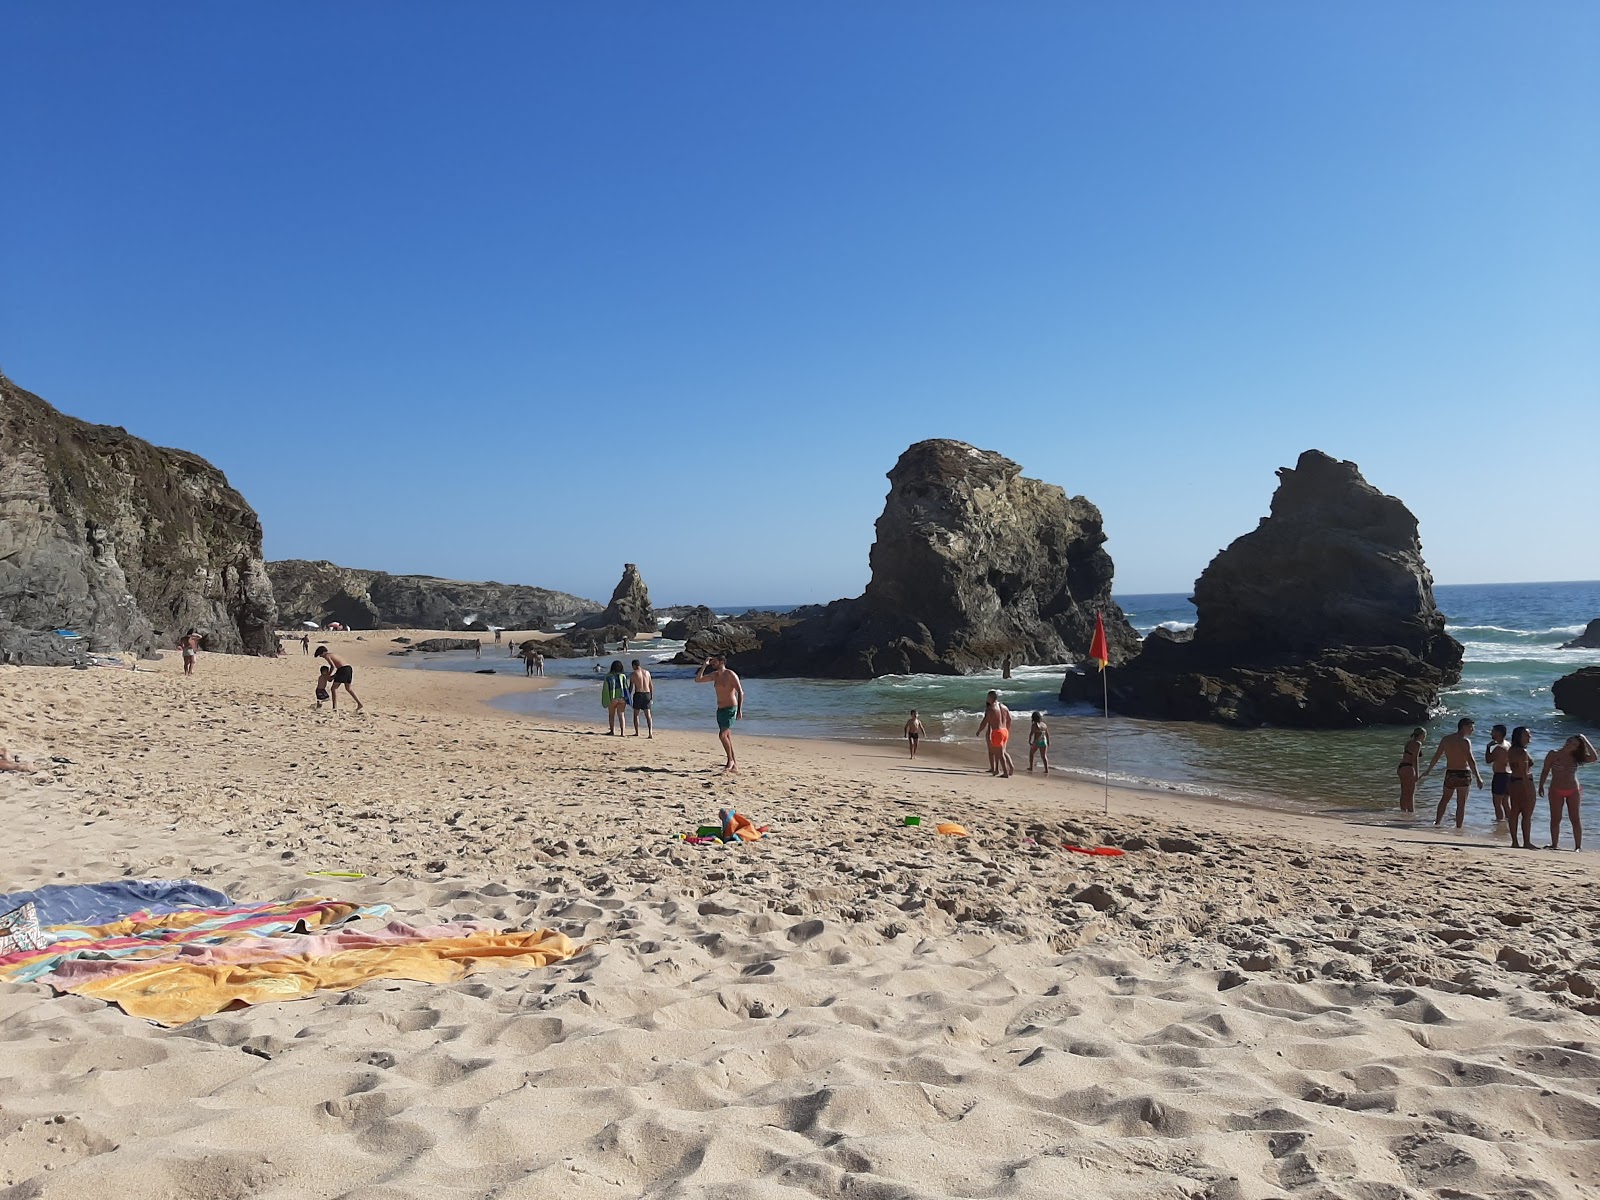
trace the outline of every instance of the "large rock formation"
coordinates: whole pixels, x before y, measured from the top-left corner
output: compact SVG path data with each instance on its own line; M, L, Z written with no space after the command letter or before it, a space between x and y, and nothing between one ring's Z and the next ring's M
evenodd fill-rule
M648 590L636 564L626 563L621 577L604 611L576 622L575 631L588 631L597 638L610 638L633 637L641 631L654 632L656 627L653 607L650 602Z
M1138 638L1110 594L1113 570L1098 509L1083 497L1070 497L1059 487L1023 477L1016 462L953 440L935 439L911 445L889 473L890 489L870 557L871 579L862 597L836 601L765 640L761 648L736 655L735 666L752 674L855 678L914 673L961 674L998 667L1008 655L1017 663L1066 663L1086 656L1098 610L1104 613L1114 658L1119 660L1135 650Z
M696 633L718 623L718 615L707 606L698 606L669 621L661 630L661 636L667 640L686 641Z
M1600 618L1596 618L1588 623L1584 631L1577 637L1558 648L1562 649L1575 649L1600 648Z
M280 627L294 626L309 620L322 625L335 620L353 629L394 628L445 629L500 627L522 629L542 628L553 622L566 621L599 611L599 604L570 594L527 585L456 581L424 575L395 575L386 572L345 568L326 561L280 560L266 564L277 598Z
M149 651L156 646L169 646L190 629L201 631L207 650L275 654L273 593L261 558L262 528L255 513L219 470L192 453L157 447L115 427L90 424L61 414L43 400L0 376L0 643L0 650L23 662L60 661L50 642L28 632L68 628L84 634L93 652Z
M1110 705L1121 713L1164 718L1313 727L1344 727L1375 723L1417 723L1436 705L1441 690L1459 679L1463 648L1445 632L1445 619L1434 603L1431 576L1422 557L1416 519L1402 503L1365 482L1356 466L1310 449L1293 469L1282 468L1270 515L1216 556L1196 583L1193 600L1199 616L1191 637L1153 631L1138 657L1110 676ZM1096 677L1071 673L1063 686L1062 699L1099 701L1101 683Z
M1590 666L1558 679L1552 686L1552 700L1559 710L1591 725L1600 726L1600 666Z

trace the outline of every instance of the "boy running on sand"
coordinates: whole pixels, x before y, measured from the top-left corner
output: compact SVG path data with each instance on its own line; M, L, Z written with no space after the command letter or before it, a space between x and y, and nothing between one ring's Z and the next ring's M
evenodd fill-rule
M1442 756L1446 762L1443 790L1436 814L1436 826L1441 824L1452 796L1456 799L1455 825L1458 829L1463 827L1466 802L1471 784L1475 782L1480 790L1483 786L1470 739L1476 725L1471 718L1463 718L1458 721L1457 733L1442 737L1429 766L1423 773L1423 777L1430 775Z
M922 723L919 718L917 710L912 710L909 718L904 727L904 735L908 741L910 758L915 759L917 755L919 742L925 731Z
M1034 711L1032 715L1029 733L1029 771L1033 772L1035 755L1042 761L1044 774L1049 774L1050 770L1048 758L1049 732L1041 712Z

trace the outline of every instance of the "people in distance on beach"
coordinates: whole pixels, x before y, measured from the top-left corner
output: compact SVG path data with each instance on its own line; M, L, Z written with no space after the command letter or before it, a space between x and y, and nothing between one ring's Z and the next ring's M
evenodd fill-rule
M1452 797L1456 800L1455 827L1463 828L1466 802L1470 787L1474 783L1481 789L1483 784L1476 762L1476 758L1470 739L1476 725L1471 718L1463 718L1458 721L1457 731L1442 738L1423 777L1430 775L1442 756L1446 761L1443 789L1436 815L1435 825L1441 825Z
M525 676L533 676L535 673L535 668L536 652L531 645L526 644L521 648L520 655L524 661L525 669Z
M707 657L693 678L696 683L710 683L714 686L717 702L716 717L719 733L719 740L725 750L726 758L724 769L725 773L737 773L737 765L731 730L734 722L742 717L744 694L739 676L727 667L725 656L713 655Z
M13 758L5 746L0 746L0 771L22 773L32 773L36 769Z
M1496 724L1491 731L1491 739L1485 749L1485 763L1491 767L1491 796L1494 807L1496 822L1509 821L1510 814L1509 805L1510 778L1508 728L1503 724Z
M183 673L188 676L193 674L197 655L201 642L200 634L192 630L178 640L178 646L181 650L183 665Z
M1508 760L1511 774L1508 795L1509 811L1508 818L1512 848L1532 849L1531 834L1533 811L1536 805L1536 790L1533 777L1533 761L1528 747L1531 741L1531 729L1523 725L1512 730ZM1520 843L1518 838L1519 828L1521 835Z
M534 656L534 674L539 677L544 676L544 657L541 651L535 651Z
M333 700L333 706L336 711L336 701L332 698L329 687L333 671L331 667L325 663L319 670L319 675L315 691L316 701L315 707L320 710L325 702Z
M623 736L626 732L626 709L629 697L627 678L621 660L614 660L602 683L602 703L608 714L608 735Z
M633 733L635 737L639 737L639 721L642 713L645 721L647 739L653 739L653 719L651 710L653 701L653 680L651 672L643 668L639 660L634 659L631 664L632 668L629 679L631 694Z
M323 658L332 669L329 691L336 709L336 694L339 687L343 686L350 699L355 700L358 714L364 712L364 704L353 690L353 668L331 652L326 645L318 645L313 656Z
M1048 756L1049 732L1042 713L1036 711L1032 713L1029 734L1029 772L1034 771L1034 763L1036 754L1042 763L1044 775L1050 772Z
M1577 776L1577 768L1600 760L1595 748L1584 735L1571 735L1560 749L1551 751L1546 755L1538 783L1538 794L1544 797L1548 779L1551 831L1550 849L1559 849L1562 814L1564 808L1571 823L1575 851L1582 848L1582 830L1580 812L1582 791Z
M1414 798L1420 771L1420 757L1426 737L1426 731L1418 726L1412 732L1403 750L1402 757L1397 769L1400 785L1400 811L1413 814L1415 810Z
M308 655L311 653L310 648L310 640L308 634L303 634L300 639L302 646L303 654Z
M497 645L502 642L502 630L498 627L494 629L494 640Z
M1003 657L1002 668L1002 678L1008 680L1012 678L1012 656L1008 653Z
M1000 701L998 692L990 691L987 695L984 715L975 734L985 740L989 755L989 774L1009 779L1014 771L1014 766L1006 748L1009 740L1012 715L1007 707Z
M920 740L925 731L917 710L912 710L909 718L904 727L904 735L907 739L910 758L916 759Z

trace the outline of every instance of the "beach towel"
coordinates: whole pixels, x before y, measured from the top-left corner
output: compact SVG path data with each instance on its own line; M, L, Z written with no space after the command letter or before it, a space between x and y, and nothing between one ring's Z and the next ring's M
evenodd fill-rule
M619 701L626 702L630 697L630 692L624 675L617 673L607 674L602 687L602 706L608 708L613 703Z
M28 891L0 896L0 913L31 902L35 905L40 924L45 927L60 925L97 925L141 912L160 913L192 908L216 908L229 906L232 902L224 893L191 880L151 880L122 879L94 884L48 885Z
M159 964L131 973L69 986L66 990L119 1005L128 1014L173 1027L232 1006L301 999L319 990L347 991L370 979L393 978L435 983L453 982L478 969L493 967L540 967L571 957L578 949L566 936L548 929L529 932L477 933L465 937L434 939L418 944L347 950L321 957L297 955L256 963L205 965L183 963Z
M40 949L44 943L34 904L30 901L0 915L0 954L8 954Z

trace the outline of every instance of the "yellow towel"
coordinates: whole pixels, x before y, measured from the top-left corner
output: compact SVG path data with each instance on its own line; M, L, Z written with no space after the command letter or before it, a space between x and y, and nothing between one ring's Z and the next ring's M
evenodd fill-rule
M453 982L482 967L541 967L573 956L578 947L564 935L547 929L529 932L481 933L459 938L444 938L408 945L344 951L318 958L297 955L264 962L214 965L164 964L124 975L85 983L66 990L120 1005L126 1013L172 1027L228 1007L303 998L318 990L347 991L372 978L396 978L438 983Z
M936 829L938 833L951 836L968 836L968 831L961 825L951 822L942 822L937 825Z

